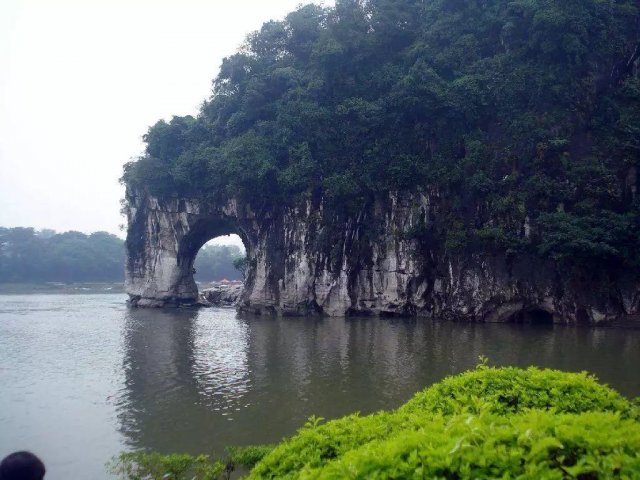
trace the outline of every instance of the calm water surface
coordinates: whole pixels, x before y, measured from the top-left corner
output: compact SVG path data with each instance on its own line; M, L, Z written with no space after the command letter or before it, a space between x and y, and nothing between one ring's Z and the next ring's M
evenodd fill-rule
M234 311L220 309L159 311L126 309L123 294L113 295L0 295L0 457L18 449L30 449L42 456L48 468L47 480L108 478L103 464L121 450L152 449L164 452L219 453L228 445L273 442L293 433L312 414L330 418L354 411L365 413L399 406L416 391L446 376L473 367L482 353L494 364L527 366L532 364L575 371L588 370L628 396L640 396L640 329L598 329L543 326L440 323L385 319L363 319L239 318Z

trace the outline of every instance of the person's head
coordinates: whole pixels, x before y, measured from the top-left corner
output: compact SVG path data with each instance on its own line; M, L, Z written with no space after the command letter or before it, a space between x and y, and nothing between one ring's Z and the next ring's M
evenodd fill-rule
M45 467L41 460L34 454L26 451L20 451L11 454L4 458L0 464L0 480L43 480L45 473Z

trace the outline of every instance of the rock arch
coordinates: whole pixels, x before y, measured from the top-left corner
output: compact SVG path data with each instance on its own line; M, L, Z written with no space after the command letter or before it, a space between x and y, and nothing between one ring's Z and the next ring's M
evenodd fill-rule
M127 248L125 286L132 306L153 307L197 304L198 289L193 277L193 263L200 248L209 240L221 235L238 234L242 239L249 257L253 254L254 235L251 215L239 210L236 201L231 201L221 207L209 202L196 199L178 198L160 199L145 195L136 195L129 193L127 197L127 211L129 226L126 244Z

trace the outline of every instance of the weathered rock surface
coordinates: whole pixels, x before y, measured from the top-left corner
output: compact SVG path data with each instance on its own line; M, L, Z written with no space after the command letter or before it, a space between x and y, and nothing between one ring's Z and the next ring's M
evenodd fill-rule
M243 290L243 284L239 284L237 285L219 285L200 291L199 298L200 302L206 306L212 306L229 307L236 306L239 300Z
M407 234L417 226L429 224L438 214L436 194L387 195L379 198L348 220L329 213L322 200L309 200L295 207L278 206L258 207L231 200L222 205L202 199L174 198L162 199L135 192L127 192L128 233L127 242L126 288L133 306L167 306L198 301L198 291L192 275L193 262L200 247L215 236L237 233L243 239L249 259L247 278L237 306L240 310L262 314L295 315L399 315L491 321L541 321L597 323L640 313L640 282L634 278L600 278L599 272L593 272L589 278L562 270L559 266L528 257L508 258L501 254L449 255Z

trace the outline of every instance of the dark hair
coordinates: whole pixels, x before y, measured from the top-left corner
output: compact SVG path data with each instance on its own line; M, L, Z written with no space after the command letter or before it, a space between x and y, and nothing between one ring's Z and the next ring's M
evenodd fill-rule
M11 454L4 458L0 464L0 480L43 480L45 473L45 467L43 463L37 456L30 452L24 451L20 451Z

